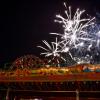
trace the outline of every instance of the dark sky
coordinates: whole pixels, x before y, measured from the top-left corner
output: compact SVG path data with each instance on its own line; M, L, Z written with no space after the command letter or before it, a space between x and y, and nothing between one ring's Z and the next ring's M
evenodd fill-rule
M7 2L3 0L4 1L0 2L0 63L9 62L14 60L18 57L28 54L33 54L37 56L39 56L40 52L39 48L35 47L39 44L41 44L41 40L45 40L43 39L50 41L54 38L48 34L51 32L58 32L61 30L59 25L56 23L54 23L55 15L59 13L63 13L64 11L63 5L63 1L67 1L68 5L72 5L72 9L74 9L78 8L87 10L86 12L93 16L93 14L94 16L96 11L100 12L100 0L22 0L24 1L19 0L7 1Z

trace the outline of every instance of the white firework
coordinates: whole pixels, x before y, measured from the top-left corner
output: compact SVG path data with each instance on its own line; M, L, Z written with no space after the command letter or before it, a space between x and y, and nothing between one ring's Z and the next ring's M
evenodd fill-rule
M40 48L41 48L46 52L41 53L41 55L45 55L45 57L50 57L50 56L54 57L50 60L48 61L50 62L56 58L57 60L57 64L58 62L59 64L59 60L58 60L60 58L65 61L65 59L60 55L61 53L61 49L62 49L60 45L60 41L59 43L56 37L56 42L51 42L51 46L46 40L43 40L43 42L46 46L46 48L42 46L36 46ZM58 58L58 59L57 59L57 58Z
M81 61L79 61L86 58L86 60L83 60L85 61L90 60L91 56L89 57L85 57L87 56L81 57L79 59L78 55L77 56L77 60L75 55L80 53L78 52L81 52L81 55L85 50L85 52L90 50L90 48L91 48L94 41L94 38L90 36L92 35L87 31L87 28L94 25L95 23L95 17L91 18L82 18L83 13L84 15L85 10L83 10L77 9L73 17L72 14L71 7L68 7L68 9L65 3L64 4L65 8L66 8L65 12L66 18L65 18L59 14L60 15L56 15L56 18L58 18L54 21L57 22L61 24L62 24L62 25L64 32L63 34L59 33L49 33L55 35L56 35L56 42L51 42L51 47L46 41L42 41L44 42L44 44L49 48L47 49L41 46L37 46L45 50L46 52L40 54L44 54L47 58L48 56L61 57L65 62L66 60L65 58L61 56L61 53L65 53L69 55L70 55L70 56L73 60L79 62L83 62ZM57 39L58 35L60 37L60 41L58 43ZM73 49L74 50L76 50L75 54L72 54ZM98 40L98 43L100 43L100 40Z
M41 55L45 55L47 57L52 55L55 56L59 56L58 49L59 44L58 46L59 43L57 43L57 39L56 37L56 42L51 42L51 46L46 40L43 40L43 43L48 47L46 48L45 48L41 46L36 46L39 47L46 51L46 52L41 53ZM48 48L48 49L47 50L47 48Z
M100 51L100 23L99 25L96 21L95 25L90 26L87 30L88 31L88 35L89 33L90 35L93 40L91 44L88 48L89 51L93 51L91 49L93 48L94 53L92 53L90 54L94 56L95 55L99 55Z
M92 59L92 56L88 55L84 56L86 57L74 57L74 60L78 63L76 64L86 63L90 63L90 59Z
M67 49L66 48L66 46L70 48L70 50L74 49L78 49L78 51L81 51L83 47L89 48L87 47L90 46L92 42L93 40L94 42L94 40L90 38L88 33L85 29L89 26L93 25L94 23L94 21L95 17L91 18L85 18L81 19L82 14L86 11L84 10L82 10L82 11L78 9L76 11L73 17L72 16L71 12L71 8L70 6L67 10L67 7L65 3L64 4L65 8L66 7L65 13L67 17L68 18L65 18L59 14L60 15L56 15L57 19L57 20L54 21L57 22L63 25L64 31L64 33L63 34L55 33L51 33L49 34L54 34L61 37L61 43L64 43L63 48ZM71 54L70 52L71 57L73 58Z
M94 37L95 39L97 49L98 48L100 48L100 25L96 24L95 25L93 31L91 33L95 35Z
M68 18L64 18L64 17L60 15L56 15L56 17L59 19L54 21L57 22L61 24L63 24L64 32L64 34L55 33L51 33L49 34L53 34L61 36L62 41L66 42L64 41L66 41L67 44L74 47L78 47L76 46L79 45L81 42L86 41L90 41L91 43L91 39L88 38L88 35L86 31L85 32L85 28L87 28L89 26L94 24L93 19L94 21L95 17L90 19L91 18L86 19L85 17L85 19L81 19L82 14L86 11L84 10L82 10L82 11L78 9L77 8L76 12L72 18L71 9L71 8L70 6L68 10L67 7L65 3L64 4L66 8L65 13L67 17Z

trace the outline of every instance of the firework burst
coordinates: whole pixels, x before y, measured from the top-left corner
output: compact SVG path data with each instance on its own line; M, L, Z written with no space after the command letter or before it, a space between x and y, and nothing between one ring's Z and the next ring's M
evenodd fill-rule
M85 10L83 10L77 9L73 17L72 14L71 8L69 5L68 9L65 2L64 5L66 10L65 11L66 18L65 18L59 14L60 15L56 15L56 19L55 22L57 22L62 25L64 31L61 35L61 33L49 33L56 36L56 42L51 42L51 47L49 43L44 40L43 42L47 47L48 49L45 48L41 46L37 46L39 47L46 51L47 52L40 53L46 56L44 57L53 56L53 58L58 57L62 59L66 62L68 60L62 56L61 57L62 53L64 53L66 54L66 56L70 56L70 58L78 63L90 63L90 61L92 58L92 56L86 53L87 51L90 52L92 47L93 47L94 42L98 48L100 45L100 33L99 29L97 30L96 28L96 32L94 31L95 29L94 27L94 30L90 30L95 26L95 17L91 18L82 18L83 13L84 15ZM60 39L58 42L57 37L60 37Z
M56 59L56 61L59 65L60 62L59 61L60 58L65 61L66 61L61 55L61 51L62 47L60 45L60 41L59 43L56 37L56 42L51 42L51 46L46 40L43 40L43 42L46 46L46 48L42 46L36 46L40 48L41 48L46 52L41 53L41 55L45 55L45 57L53 57L47 62L50 62Z

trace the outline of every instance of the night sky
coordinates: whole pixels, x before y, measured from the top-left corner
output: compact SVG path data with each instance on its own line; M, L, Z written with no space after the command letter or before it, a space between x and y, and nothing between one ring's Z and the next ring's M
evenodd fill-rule
M54 23L55 15L60 13L63 14L64 12L63 1L67 1L67 4L72 6L72 9L80 8L81 9L85 9L88 14L92 16L95 16L96 12L99 12L100 10L100 0L22 0L24 1L19 0L7 1L7 2L3 0L4 1L0 2L0 63L11 62L15 60L18 57L28 54L32 54L38 56L39 56L40 52L40 49L36 47L37 45L42 44L41 41L45 39L45 40L52 41L54 40L52 36L48 34L51 32L58 32L62 31L61 26L60 26L56 23Z

